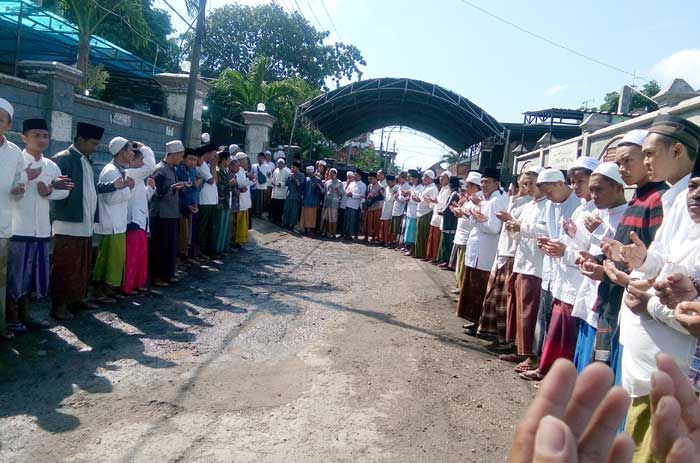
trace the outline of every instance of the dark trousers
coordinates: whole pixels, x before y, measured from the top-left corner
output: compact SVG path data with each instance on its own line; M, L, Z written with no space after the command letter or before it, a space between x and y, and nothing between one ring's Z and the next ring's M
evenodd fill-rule
M153 279L167 280L173 278L176 270L177 248L179 228L179 218L170 219L154 218L151 221L151 241L149 246L151 261L151 274Z
M270 207L270 219L274 222L281 222L283 214L285 200L283 199L271 198Z
M213 244L212 240L213 237L214 217L217 205L199 205L198 238L199 249L201 253L209 253Z

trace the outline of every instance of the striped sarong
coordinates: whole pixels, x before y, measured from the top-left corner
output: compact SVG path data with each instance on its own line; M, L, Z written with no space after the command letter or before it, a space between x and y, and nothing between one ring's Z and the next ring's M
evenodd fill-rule
M44 297L48 295L50 266L49 259L49 239L25 238L18 239L11 238L9 244L7 266L7 295L10 299L17 300L28 295L33 295L37 297Z
M430 232L430 222L432 218L432 211L417 218L416 229L415 256L419 258L425 258L429 252L427 248Z
M509 296L507 289L507 282L512 272L514 261L514 257L508 257L502 267L491 272L483 305L483 310L479 324L479 333L497 335L500 342L506 342L506 331L508 300Z

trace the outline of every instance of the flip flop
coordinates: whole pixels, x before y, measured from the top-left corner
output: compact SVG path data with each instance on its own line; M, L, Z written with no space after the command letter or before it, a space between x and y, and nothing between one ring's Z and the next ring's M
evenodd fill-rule
M537 370L537 366L531 365L523 365L519 364L519 365L515 367L514 371L520 374L532 371Z
M544 379L544 375L540 374L538 370L534 370L525 372L519 374L519 377L527 381L536 381L538 382L543 380Z
M499 360L500 360L512 363L519 363L525 360L525 358L515 353L511 353L513 354L507 354L499 355Z

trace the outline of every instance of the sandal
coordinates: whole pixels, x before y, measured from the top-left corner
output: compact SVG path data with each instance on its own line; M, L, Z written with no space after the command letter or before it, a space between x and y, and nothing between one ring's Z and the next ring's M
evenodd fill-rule
M533 371L528 371L520 373L519 377L527 381L536 381L538 382L543 380L544 379L544 375L543 375L538 371L540 370L531 370Z

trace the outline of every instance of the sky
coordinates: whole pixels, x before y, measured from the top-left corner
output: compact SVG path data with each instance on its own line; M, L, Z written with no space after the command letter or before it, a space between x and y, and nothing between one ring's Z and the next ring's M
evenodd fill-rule
M577 2L563 2L559 0L432 0L276 0L287 10L298 9L317 28L331 31L329 43L338 39L358 47L367 61L362 78L401 77L417 79L440 85L469 99L501 122L522 122L522 112L553 107L578 108L586 102L589 107L601 105L605 94L628 84L643 85L648 79L657 79L662 87L677 77L685 78L695 89L700 89L700 28L696 25L700 14L700 2L693 0L628 0ZM406 134L397 129L392 132L390 146L396 141L399 165L427 167L446 153L444 147L421 136ZM469 3L520 27L593 59L620 69L613 69L536 38L473 7ZM208 11L232 2L209 0ZM180 30L187 27L172 14L174 26ZM242 0L241 4L270 3L263 0ZM184 12L184 0L173 0L173 4ZM162 0L155 0L155 6L167 9ZM377 132L373 137L378 147L380 138Z

